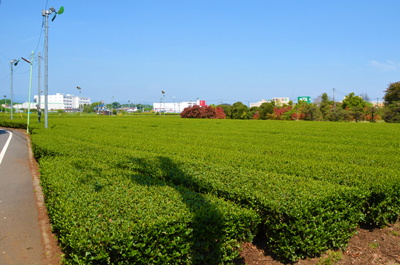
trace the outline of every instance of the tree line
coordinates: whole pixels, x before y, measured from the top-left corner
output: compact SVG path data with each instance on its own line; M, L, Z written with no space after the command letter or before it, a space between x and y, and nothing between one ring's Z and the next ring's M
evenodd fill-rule
M249 107L241 102L237 102L232 105L211 105L215 110L214 112L210 107L190 107L184 110L180 117L189 118L216 118L217 109L222 109L225 115L219 115L218 118L237 119L274 120L298 120L321 121L367 121L374 122L380 120L384 120L391 123L396 122L400 122L400 82L390 83L385 91L384 101L382 105L369 103L367 94L359 96L352 92L345 97L342 102L335 102L328 97L327 93L323 93L312 103L301 101L295 104L291 101L287 104L281 104L273 101L264 103L258 107Z

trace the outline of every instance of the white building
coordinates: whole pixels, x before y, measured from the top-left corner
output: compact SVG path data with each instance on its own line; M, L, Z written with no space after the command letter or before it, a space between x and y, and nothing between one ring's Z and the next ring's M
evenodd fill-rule
M16 109L28 109L29 104L27 101L21 104L15 104L14 107ZM37 107L37 103L33 102L31 102L30 105L30 109L36 109Z
M262 100L256 103L250 103L250 108L253 107L260 107L263 103L267 103L271 101L270 100L266 101L268 100L263 99Z
M81 106L85 104L91 104L90 98L84 97L75 96L72 94L67 94L65 95L60 93L56 93L56 95L48 95L48 109L50 110L65 109L79 109L80 104ZM45 108L44 104L45 102L44 97L45 99L44 95L41 95L40 100L40 105L41 109ZM35 106L38 102L38 95L34 95Z
M290 101L288 97L275 97L271 99L274 101L277 106L284 104L288 104L289 102ZM262 100L256 103L250 103L250 108L253 107L259 107L264 103L268 103L272 101L263 99Z
M186 102L166 103L153 103L153 111L157 112L176 113L181 113L185 108L190 107L197 105L201 106L205 106L205 101L203 100L198 100L195 102Z
M274 103L277 105L287 104L285 105L289 104L289 100L290 101L288 97L276 97L271 99L276 102Z

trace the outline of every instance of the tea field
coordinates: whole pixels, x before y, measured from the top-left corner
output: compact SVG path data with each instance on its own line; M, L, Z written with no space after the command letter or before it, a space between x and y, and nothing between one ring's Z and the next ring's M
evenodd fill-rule
M400 213L400 128L398 124L375 123L290 122L280 121L182 119L176 116L83 116L50 116L48 130L35 123L30 128L34 154L40 165L41 180L53 229L58 234L65 257L64 264L226 264L235 259L241 242L250 241L258 233L264 235L268 244L279 258L289 260L314 256L331 249L345 248L349 239L360 224L380 226L397 221ZM21 119L12 121L0 115L0 126L25 127Z

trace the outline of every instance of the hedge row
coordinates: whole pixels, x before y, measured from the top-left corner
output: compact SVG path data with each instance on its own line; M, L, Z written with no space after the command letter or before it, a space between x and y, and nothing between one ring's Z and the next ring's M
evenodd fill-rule
M35 156L41 161L41 168L48 171L48 179L58 184L51 172L59 167L66 172L72 167L71 176L91 176L99 182L89 186L101 191L105 180L112 182L105 186L116 188L127 184L119 181L140 177L141 181L161 183L176 190L183 189L201 197L210 196L237 205L238 209L248 209L254 214L251 225L246 226L247 231L263 231L272 249L279 257L294 260L303 257L316 255L328 249L345 247L358 224L363 223L382 225L396 220L400 212L399 139L396 126L384 124L296 123L253 121L180 120L174 117L137 117L115 117L65 118L55 119L49 130L34 129L32 138ZM86 196L85 187L88 195L96 193L86 187L86 182L69 182L78 199ZM72 228L63 222L59 228L65 228L65 238L70 238L69 232ZM71 251L79 259L83 259L83 251L73 252L80 247L74 245ZM233 238L238 242L244 238L240 229ZM119 197L111 188L104 196ZM220 264L223 258L231 259L235 254L221 254ZM59 203L69 201L66 193ZM157 193L160 185L151 185ZM86 245L81 249L89 249L94 245ZM120 205L123 196L114 205ZM65 242L66 249L72 244ZM65 170L61 165L66 160ZM100 204L105 210L109 206Z
M255 211L241 208L232 203L211 195L202 195L185 188L138 174L133 174L111 167L91 159L56 157L40 159L40 169L42 185L46 196L46 204L53 228L58 235L65 254L64 264L216 264L227 263L238 256L238 249L241 242L252 240L260 219Z

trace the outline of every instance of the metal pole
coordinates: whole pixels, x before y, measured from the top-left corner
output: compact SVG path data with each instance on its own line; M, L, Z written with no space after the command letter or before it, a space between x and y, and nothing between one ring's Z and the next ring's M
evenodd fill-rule
M163 98L164 104L164 109L163 107L164 111L164 118L165 116L165 94L163 94L163 96L164 100Z
M159 114L161 117L161 108L162 102L162 98L160 98L160 114Z
M15 61L15 58L14 61L9 62L11 63L11 121L13 118L13 65Z
M33 52L32 50L31 60L30 65L31 63L30 78L29 94L28 105L28 110L27 127L27 134L29 134L29 129L30 113L30 107L31 93L32 79L33 63Z
M333 88L333 96L334 108L334 112L336 108L335 95L335 88Z
M38 111L42 110L41 109L41 83L40 85L41 77L41 55L39 51L38 56Z
M81 103L81 89L79 89L80 93L79 101L80 115L82 118L82 114Z
M44 10L45 22L45 81L44 97L45 113L45 128L48 128L48 14L47 10Z

